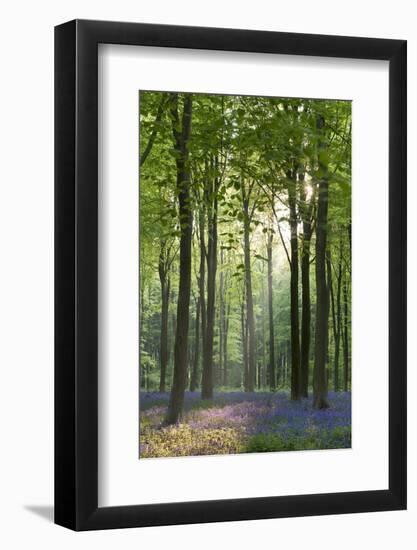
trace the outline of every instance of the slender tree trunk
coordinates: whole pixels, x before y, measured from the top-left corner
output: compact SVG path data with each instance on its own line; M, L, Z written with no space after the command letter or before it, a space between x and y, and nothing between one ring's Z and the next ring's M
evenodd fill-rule
M264 282L264 278L262 276L262 293L261 316L262 338L262 355L261 366L259 374L258 387L259 389L265 385L266 371L266 342L265 321L266 299Z
M343 340L344 348L344 391L347 392L349 388L349 345L348 322L348 287L347 274L345 273L343 284L343 295L344 307L343 326L344 336Z
M200 258L198 282L200 307L201 325L202 349L203 355L206 348L206 326L207 328L206 314L205 281L206 250L205 239L205 210L203 206L199 209L199 228L200 250Z
M310 253L311 231L311 221L303 223L304 228L304 232L302 254L301 264L302 284L302 317L301 340L301 393L302 397L308 397L309 373L310 342L311 338L311 309L310 286Z
M271 231L268 236L267 247L268 271L268 303L269 325L269 383L271 391L275 391L276 387L275 382L275 352L274 325L273 302L273 276L272 253L273 235Z
M319 182L316 239L316 322L315 345L315 358L313 382L313 406L318 409L328 408L327 391L326 357L328 330L328 291L326 277L326 258L327 236L328 202L328 176L327 163L325 159L326 144L320 139L319 146L319 166L322 176ZM320 115L317 120L317 128L323 132L324 120Z
M286 356L286 360L285 367L286 365L285 376L285 385L287 386L291 386L291 384L290 375L292 366L291 365L292 358L291 347L291 340L287 340Z
M179 120L178 107L178 94L171 94L171 112L173 119L173 128L174 144L177 154L176 162L177 174L177 189L179 205L180 240L179 273L179 284L177 310L177 321L174 351L174 367L173 380L166 420L168 424L176 423L182 413L187 376L188 358L188 345L189 311L191 284L191 265L192 257L191 253L192 239L192 216L190 186L190 175L188 163L188 142L190 134L192 111L192 100L190 95L185 94L182 118L182 124ZM181 124L181 130L177 129Z
M286 388L288 384L287 383L287 378L288 360L287 347L286 349L287 344L285 341L282 354L282 366L281 387Z
M311 308L310 285L310 247L312 235L312 216L315 200L315 189L308 200L307 193L305 186L305 176L304 165L299 172L300 186L300 210L303 223L303 232L301 257L302 305L301 334L301 396L306 398L308 397L309 375L310 348L311 336Z
M160 377L159 392L166 392L166 374L168 358L168 312L170 288L170 280L168 276L169 260L166 249L166 243L162 240L161 245L158 269L161 288L161 320L160 343Z
M219 322L218 326L219 336L218 340L219 346L219 354L218 370L217 383L222 384L223 382L223 365L224 353L223 349L224 343L224 318L225 314L224 299L224 284L223 261L223 250L221 247L220 252L220 262L221 262L219 278L219 295L218 302Z
M339 259L339 265L337 279L336 309L336 332L337 338L335 344L335 357L334 361L335 381L335 391L339 391L339 363L340 349L341 327L341 295L342 265L341 256Z
M279 353L279 364L277 370L277 388L281 388L284 384L284 363L285 355L283 351L282 350L282 343L279 347L280 352Z
M282 354L279 346L275 346L278 351L276 355L276 378L275 382L276 388L279 388L281 383L281 379L282 361Z
M195 392L198 386L198 370L199 362L200 340L200 319L201 301L199 296L197 302L196 309L195 332L195 343L194 352L192 373L190 381L190 391Z
M290 242L291 255L290 270L290 288L291 330L291 400L299 400L301 396L301 375L300 352L299 317L298 287L299 279L298 240L298 227L296 200L296 175L288 172L287 176L290 181L288 188L291 239Z
M169 346L168 353L168 363L171 367L171 371L173 372L174 359L174 355L173 351L175 346L176 324L176 309L174 308L170 317L169 323L171 327L168 331ZM176 303L177 297L170 297L171 302L174 304ZM172 383L172 376L171 381Z
M348 253L349 263L346 264L345 277L345 281L343 289L344 301L344 385L345 391L348 391L350 374L349 369L349 333L348 329L349 325L349 312L348 289L348 276L351 276L351 265L350 263L351 259L352 241L351 226L351 222L349 222L346 229L348 234L349 251Z
M168 277L161 286L162 301L161 308L161 324L160 347L160 381L159 392L166 392L166 374L168 359L168 309L169 305L170 281Z
M213 243L210 243L210 239L209 237L208 248L207 279L207 314L206 339L203 360L203 374L201 386L201 397L204 399L211 399L213 396L213 348L214 330L215 308L215 263L216 261L213 256Z
M213 168L208 175L206 183L206 202L208 205L208 234L207 257L207 315L206 338L203 360L202 389L201 396L204 400L213 398L213 349L215 314L215 300L216 282L217 260L217 217L218 201L217 197L218 187L218 178L216 172L213 179ZM214 170L218 171L215 166Z
M340 249L336 279L336 299L335 301L333 285L330 288L331 305L333 325L333 333L335 349L333 369L333 387L335 392L339 392L339 365L340 347L341 325L341 271L342 267L341 256L341 247ZM331 263L329 257L328 269L331 269Z
M230 308L230 301L228 301L226 310L226 314L224 320L224 325L223 336L224 340L223 347L223 352L224 356L223 363L223 384L226 388L228 384L228 332L229 328Z
M332 285L332 276L330 256L330 251L327 243L326 256L326 271L327 283L326 287L327 293L326 301L327 307L327 320L326 343L326 383L327 389L329 386L329 376L330 354L330 331L329 327L330 311L330 297Z
M247 333L247 325L245 317L245 306L244 299L242 299L241 308L241 332L242 350L243 372L243 386L245 391L248 391L248 356Z
M253 392L255 388L256 376L255 349L255 331L254 312L252 288L251 263L250 257L249 208L248 199L244 198L243 202L244 214L244 256L245 276L246 292L247 326L248 356L247 358L248 366L247 392Z
M332 323L332 328L335 352L336 356L336 345L337 333L336 324L334 296L333 281L332 269L331 256L331 252L329 248L326 256L326 267L328 283L329 311L329 316L331 311ZM337 380L338 374L334 366L335 357L334 356L333 365L333 385L334 391L338 391L335 389L338 385Z

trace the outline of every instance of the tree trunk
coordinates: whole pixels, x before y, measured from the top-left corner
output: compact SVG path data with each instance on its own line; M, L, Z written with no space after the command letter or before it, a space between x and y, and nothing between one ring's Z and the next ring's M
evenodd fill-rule
M272 262L272 251L273 235L271 231L268 236L267 247L268 271L268 302L269 324L269 383L271 391L275 391L276 387L275 382L275 355L274 326L273 303L273 290L272 286L273 281L272 274L273 269Z
M333 388L335 392L339 392L339 365L340 347L341 325L341 272L342 266L341 253L342 251L340 247L336 280L336 301L334 297L333 283L330 288L331 305L333 325L333 333L335 350L334 354L333 373ZM329 257L328 269L331 269L331 263Z
M244 299L242 299L241 308L241 332L242 350L243 372L243 386L245 391L248 391L248 356L247 349L248 351L247 340L247 324L245 318L245 306Z
M318 409L328 408L327 391L326 360L328 326L328 293L326 277L326 258L327 236L328 202L328 177L327 162L325 159L325 154L327 147L323 140L319 140L319 169L321 173L321 178L319 182L316 237L316 322L315 345L315 358L313 382L313 406ZM317 120L317 127L320 132L323 132L324 120L320 115Z
M203 399L211 399L213 396L213 347L214 331L215 309L215 265L216 261L213 256L213 244L209 236L208 244L207 281L207 285L206 330L205 347L203 353L202 389L201 395Z
M347 274L345 273L343 284L344 317L343 319L344 327L343 325L344 336L343 340L344 348L344 391L347 392L349 388L349 345L348 322L348 287Z
M204 355L205 345L206 347L206 328L207 324L206 319L206 309L205 286L205 273L206 257L205 234L205 211L204 206L201 206L199 212L199 229L200 251L200 260L198 281L200 308L201 324L202 346L202 351Z
M302 285L302 317L301 340L301 393L302 397L308 397L309 373L310 339L311 341L311 309L310 286L310 261L311 225L311 220L303 222L303 241L301 265Z
M247 362L248 368L247 391L252 393L255 389L256 375L255 350L255 330L254 313L252 287L251 266L250 256L249 209L248 199L244 198L243 202L244 216L244 255L245 277L246 293L247 327L247 333L248 351Z
M301 271L302 293L302 308L301 331L301 396L306 398L308 397L309 375L310 346L311 338L311 308L310 285L310 249L312 234L312 216L315 199L315 190L309 200L308 200L304 182L305 178L304 166L299 172L300 186L300 210L303 223L303 234L301 254Z
M285 359L286 357L285 364L285 385L287 386L291 386L291 383L289 374L291 371L291 362L292 358L291 351L291 340L287 340L286 354Z
M290 245L291 252L290 273L290 288L291 330L291 400L299 400L301 396L301 376L300 353L299 320L298 284L299 280L298 239L297 225L298 227L296 200L296 176L288 172L287 176L290 181L288 185L288 190L291 238Z
M265 292L264 277L262 277L262 299L261 308L260 319L262 331L261 330L262 343L261 341L262 359L259 365L261 365L259 373L258 386L259 389L265 385L266 377L266 343L265 320L266 298Z
M302 318L301 341L301 393L302 397L308 397L309 373L309 367L311 323L311 312L310 289L310 240L303 242L303 250L301 263L302 281Z
M223 340L224 338L223 349L223 386L227 388L228 382L228 331L229 327L230 307L230 301L228 301L224 321Z
M217 163L215 164L213 178L213 167L207 175L205 194L206 205L208 209L207 213L208 223L207 267L207 308L206 312L207 316L206 337L205 347L203 355L202 391L200 396L204 399L211 399L213 396L213 348L215 313L215 302L217 259L217 219L218 201L217 196L218 190Z
M179 273L179 284L177 308L177 314L176 333L174 349L174 367L173 380L166 420L168 424L176 423L182 413L187 376L188 355L189 305L190 301L191 279L191 265L192 257L191 253L192 237L192 216L190 188L190 175L188 161L188 142L190 134L192 113L192 100L190 95L185 94L182 118L182 123L179 122L178 103L178 94L171 94L171 108L174 143L177 155L176 159L177 177L177 189L179 205L180 240ZM177 129L181 124L181 131Z
M170 281L168 274L169 264L168 266L169 258L167 257L166 244L163 240L161 246L158 269L161 288L161 320L160 343L160 377L159 392L166 392L166 374L168 358L168 312L170 288Z
M190 381L190 391L195 392L198 386L198 369L199 361L200 339L200 319L201 301L199 296L197 303L196 309L195 332L195 342L193 362L193 366L192 373Z
M326 254L326 273L327 281L326 285L327 295L326 299L327 309L327 319L326 342L326 384L328 389L329 383L329 375L330 353L330 332L329 328L330 308L330 296L332 284L332 277L330 257L330 251L327 247ZM328 243L326 246L328 247Z
M217 383L222 385L223 381L223 366L224 352L223 348L224 344L224 319L225 315L224 294L224 284L223 261L223 249L221 246L220 255L220 262L221 262L219 278L219 306L218 304L219 320L218 328L219 336L218 340L219 346L219 357L218 370Z
M329 313L331 312L333 333L334 346L336 352L336 341L337 337L335 305L334 300L333 278L332 269L331 256L331 252L332 251L328 250L326 256L326 267L328 283ZM335 368L333 363L333 386L335 392L336 390L338 373ZM328 350L328 357L329 355L329 348Z
M168 359L168 309L169 305L170 283L169 277L161 286L162 301L161 308L161 324L160 347L160 381L159 392L166 392L166 374Z

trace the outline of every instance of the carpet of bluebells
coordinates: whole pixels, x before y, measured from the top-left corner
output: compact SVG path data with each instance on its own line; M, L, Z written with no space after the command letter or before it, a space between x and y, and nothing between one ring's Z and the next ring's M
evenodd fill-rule
M268 393L218 392L211 401L202 401L199 392L186 392L184 413L180 422L173 426L164 426L164 417L167 410L169 393L140 392L140 457L166 457L245 453L254 452L283 451L349 448L351 444L351 393L329 393L330 408L323 410L313 410L311 398L292 403L287 392Z

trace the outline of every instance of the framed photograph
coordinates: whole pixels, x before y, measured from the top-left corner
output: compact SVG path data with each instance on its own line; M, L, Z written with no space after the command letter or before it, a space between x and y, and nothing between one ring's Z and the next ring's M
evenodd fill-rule
M395 40L77 20L55 27L55 523L76 530L86 530L406 509L406 41Z

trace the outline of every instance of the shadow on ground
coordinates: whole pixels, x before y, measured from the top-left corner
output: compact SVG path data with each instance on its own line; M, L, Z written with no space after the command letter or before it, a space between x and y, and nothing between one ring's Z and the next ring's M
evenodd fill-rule
M24 508L28 511L44 519L49 522L53 522L54 520L54 507L51 505L25 505Z

